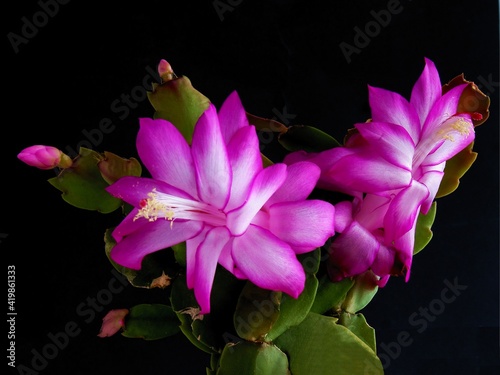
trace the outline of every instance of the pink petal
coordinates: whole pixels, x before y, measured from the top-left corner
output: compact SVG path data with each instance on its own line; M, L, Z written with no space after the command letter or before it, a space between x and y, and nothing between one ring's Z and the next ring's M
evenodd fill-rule
M200 314L208 314L210 311L210 296L219 256L230 237L229 231L224 227L217 227L208 231L204 240L199 246L196 252L196 271L194 291L196 299L199 304L201 309Z
M230 199L224 210L229 211L242 205L249 193L253 179L262 169L262 158L259 147L259 141L255 130L253 126L247 126L240 129L234 133L227 147L228 155L232 170L232 181Z
M390 204L384 219L385 239L385 243L391 243L411 229L418 214L421 204L429 196L429 191L425 185L417 181L413 180L407 188L401 190L392 201Z
M341 233L352 223L353 219L353 206L352 202L348 201L343 201L335 204L335 214L334 219L335 217L334 228L337 233Z
M317 153L309 153L305 151L301 150L297 151L296 151L289 153L284 157L283 162L284 163L288 165L291 165L298 162L305 161L306 161L317 155Z
M273 205L269 208L269 215L270 231L279 238L294 247L300 247L302 251L307 252L324 245L328 238L334 235L334 216L335 210L333 205L324 201L318 200L304 200L306 201L278 203Z
M140 269L142 260L147 255L185 241L190 238L194 237L201 229L203 224L195 221L177 222L171 227L171 222L164 220L159 220L152 222L147 222L147 225L143 225L140 230L130 234L112 248L110 255L113 261L125 267L133 269Z
M126 236L140 230L144 226L150 223L146 220L135 220L135 216L136 216L139 210L138 208L133 208L129 214L116 226L112 232L112 236L118 243Z
M219 259L219 264L234 275L239 278L240 276L237 269L234 267L236 267L232 255L232 249L233 245L234 237L231 237L226 243L220 254Z
M383 89L369 86L369 99L372 115L372 121L377 122L382 122L396 124L403 126L411 137L415 145L420 137L421 124L417 113L407 100L397 93Z
M268 231L256 226L250 225L245 234L234 239L232 254L237 267L251 282L260 287L265 289L284 292L296 299L303 290L305 282L305 274L302 266L290 246L273 235Z
M376 151L380 155L389 162L402 168L411 169L413 154L415 149L415 145L407 131L401 126L395 124L371 122L369 123L360 123L355 125L361 134L370 144Z
M440 146L427 155L422 162L422 165L436 165L441 163L450 159L465 148L475 140L475 132L473 123L469 118L458 116L454 116L443 123L437 130L438 134L442 133L441 135Z
M410 271L412 263L415 238L415 225L417 217L416 216L412 225L410 230L400 237L394 241L394 247L398 250L396 256L400 264L402 264L401 271L405 276L405 281L408 281L410 276Z
M287 175L286 179L279 189L275 192L265 205L266 208L277 202L285 202L306 200L316 186L316 184L320 176L321 172L320 168L316 164L309 162L301 161L296 163L292 164L287 167Z
M437 130L437 127L441 128L441 124L449 118L457 113L459 100L464 88L468 85L462 84L451 89L437 100L428 115L426 120L423 124L423 131L421 137L424 138Z
M196 196L196 188L194 167L189 146L184 138L174 125L167 121L162 119L158 119L140 118L140 128L137 137L136 145L140 159L153 178L161 180L190 194Z
M231 170L224 140L221 133L216 110L212 103L209 108L201 115L194 129L192 144L192 154L194 163L196 167L196 178L198 189L198 193L202 201L221 209L225 206L228 200L231 186Z
M423 174L423 175L418 181L426 186L429 191L429 196L423 201L420 209L423 214L427 214L434 200L438 190L444 174L444 172L437 170L430 170Z
M337 147L332 149L317 153L307 153L304 151L297 151L286 155L283 162L290 166L300 162L307 161L313 163L319 167L321 171L320 176L316 184L316 187L327 190L337 190L336 181L332 181L328 175L328 171L341 159L346 156L355 153L355 150L347 147Z
M346 277L357 275L369 269L377 254L380 244L375 237L358 223L354 220L350 226L345 229L344 232L334 239L329 249L330 256L328 266L329 274L333 281L338 281Z
M249 126L249 124L246 113L239 97L236 91L233 91L226 99L221 106L219 110L218 116L220 124L221 133L226 144L228 144L236 132L241 128Z
M368 152L359 152L344 157L337 161L323 178L337 190L349 194L353 191L372 193L400 188L408 185L411 179L411 174L410 170L402 168L388 162L384 159Z
M254 217L266 202L285 181L287 173L287 168L285 164L279 163L270 166L262 170L256 177L253 182L248 198L244 205L234 210L227 213L227 226L233 235L237 236L243 234Z
M384 218L386 214L393 195L397 194L398 190L390 190L380 195L372 194L366 194L364 198L355 209L356 212L355 219L358 222L369 231L371 232L383 226Z
M307 153L304 151L300 151L292 152L284 157L283 162L289 166L299 162L305 162L305 161L313 163L319 167L322 173L326 172L340 159L345 156L353 153L354 151L349 148L339 146L339 147L334 148L317 153Z
M385 275L387 276L382 276L379 280L377 284L381 288L385 287L389 280L391 275Z
M372 271L377 275L381 277L393 274L392 273L395 261L395 250L386 246L381 244L378 252L371 266Z
M439 75L434 63L429 59L425 58L425 67L412 90L410 101L411 105L415 108L420 120L420 123L423 124L435 103L442 96L442 86Z
M121 178L111 185L106 187L106 191L118 198L136 207L138 207L141 200L147 198L149 193L150 193L154 190L179 197L190 199L194 199L190 195L170 185L159 180L155 180L150 178L130 176L126 176Z
M199 246L204 240L208 231L214 227L205 224L197 235L187 240L186 241L186 283L189 289L193 289L195 285L196 275L196 262L197 256L196 256Z

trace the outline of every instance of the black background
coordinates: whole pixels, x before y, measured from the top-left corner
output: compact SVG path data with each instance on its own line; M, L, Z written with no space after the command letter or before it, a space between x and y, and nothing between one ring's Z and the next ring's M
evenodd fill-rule
M103 251L102 236L104 229L116 224L118 217L79 210L65 203L46 180L55 174L26 166L15 158L20 150L33 144L50 144L67 151L87 139L84 132L98 129L101 119L112 118L114 128L94 145L97 151L109 150L125 157L134 156L138 117L153 115L152 106L143 97L128 106L129 113L120 117L110 106L124 95L141 92L142 81L163 57L170 62L177 74L189 76L194 86L219 106L230 92L237 89L248 112L261 116L316 126L341 139L349 127L368 118L367 84L396 91L407 97L424 64L424 56L435 61L443 83L462 73L491 96L491 118L477 129L475 148L479 157L455 193L439 200L433 239L427 248L415 257L409 283L394 277L362 312L375 330L387 374L497 374L499 359L499 281L498 204L499 46L498 3L492 0L466 1L401 0L398 13L380 30L373 29L370 41L347 59L339 46L342 41L354 46L355 26L364 29L375 18L372 13L387 9L388 1L355 1L333 2L290 0L256 1L162 1L116 2L70 1L39 22L38 31L14 48L7 34L23 36L23 25L42 9L39 3L33 0L3 5L3 122L1 153L3 206L0 224L2 257L16 268L16 364L31 367L34 351L41 351L50 342L49 335L60 333L70 321L81 329L39 374L204 374L209 357L192 346L182 335L150 343L117 335L103 340L97 337L102 317L108 309L128 307L146 300L161 301L161 291L139 290L129 287L114 295L109 304L92 318L77 308L106 288L114 276ZM437 308L446 280L467 286L454 301L425 321L427 327L410 323L410 317L422 308ZM396 345L398 334L407 331L412 344L403 347ZM229 5L228 9L216 11L216 3Z

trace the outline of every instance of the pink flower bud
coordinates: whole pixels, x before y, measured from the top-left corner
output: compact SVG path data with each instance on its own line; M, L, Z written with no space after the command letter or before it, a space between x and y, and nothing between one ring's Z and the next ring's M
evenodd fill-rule
M71 158L55 147L42 145L33 145L21 151L16 157L28 165L44 170L51 169L57 167L66 168L71 166L72 162Z
M166 82L171 80L177 77L173 71L172 67L171 66L166 60L162 59L161 59L159 64L158 65L158 72L163 82Z
M102 338L111 336L118 332L122 328L123 328L125 324L124 320L126 315L129 313L129 309L114 309L116 310L111 310L107 313L103 319L103 321L98 337L102 337Z

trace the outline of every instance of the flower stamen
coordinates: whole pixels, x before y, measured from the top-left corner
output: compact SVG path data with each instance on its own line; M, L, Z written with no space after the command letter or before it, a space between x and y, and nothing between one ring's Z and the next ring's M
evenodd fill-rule
M173 226L173 222L175 214L173 208L166 205L158 200L155 188L152 192L148 193L148 198L141 200L139 204L141 208L135 216L134 221L142 217L146 219L151 222L157 221L158 217L162 217L171 222L171 227Z
M438 147L444 142L448 141L451 142L456 142L458 137L468 138L473 128L472 123L465 118L458 116L454 116L441 124L437 130L435 130L431 133L426 134L421 142L417 146L413 158L413 163L414 171L420 165L427 155L431 154Z
M173 227L173 223L176 219L187 220L196 220L208 222L215 226L225 224L225 213L205 203L175 196L157 191L154 188L147 196L139 202L139 210L135 216L134 221L140 218L144 218L151 222L155 221L160 217L170 222L171 229Z
M438 135L442 136L443 139L448 140L454 142L454 138L450 133L454 132L458 132L461 136L468 136L470 133L470 123L464 120L461 116L454 121L449 124L444 129L440 129L437 133Z

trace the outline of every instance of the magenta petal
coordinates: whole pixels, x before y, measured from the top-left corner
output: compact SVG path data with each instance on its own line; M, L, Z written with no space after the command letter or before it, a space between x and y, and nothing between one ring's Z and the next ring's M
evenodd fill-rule
M377 283L377 285L381 288L385 287L389 280L391 275L388 275L381 277Z
M233 174L231 188L230 199L224 211L229 211L242 205L248 196L252 181L255 177L262 169L262 157L260 151L258 138L255 130L253 126L248 126L239 129L232 137L227 147L227 151Z
M151 193L154 189L160 192L188 199L194 199L190 195L170 185L159 180L154 180L150 178L126 176L121 178L111 185L106 188L106 191L118 198L136 207L139 206L140 200L147 198L149 193Z
M384 219L390 204L392 198L398 191L387 191L380 195L370 194L366 194L362 201L360 203L355 209L356 213L355 219L364 227L371 232L379 228L383 227Z
M416 110L422 125L425 121L433 106L442 94L442 86L439 75L434 63L425 57L425 67L412 90L410 101L411 104Z
M397 93L387 90L370 86L369 87L369 99L372 115L372 121L377 122L382 122L396 124L403 126L411 137L415 145L418 141L421 130L421 124L417 113L407 100Z
M403 265L401 270L405 276L405 281L408 281L410 276L410 271L413 257L413 253L415 240L415 229L416 217L410 230L396 240L394 242L394 247L398 249L396 256L398 259L399 263Z
M391 274L394 266L395 260L395 250L386 246L381 244L378 252L371 266L372 271L378 276L383 277Z
M237 236L243 234L254 217L266 202L285 181L287 173L287 166L281 163L269 166L258 173L253 182L250 193L244 205L234 210L227 213L227 226L233 235Z
M232 236L226 243L220 254L219 259L219 264L225 268L227 270L237 277L239 277L238 271L236 270L234 260L232 256L232 250L234 238Z
M394 165L379 157L377 157L372 153L367 152L361 153L362 152L349 155L342 158L335 163L325 176L329 183L336 186L336 189L348 193L352 191L356 191L368 193L373 193L400 188L408 185L411 179L411 171Z
M376 151L380 155L389 162L402 168L411 169L413 154L415 149L415 145L405 128L396 124L369 122L371 123L360 123L355 125L361 134L370 144Z
M422 203L421 207L421 211L423 214L427 214L434 200L438 190L444 174L444 172L437 170L431 170L425 173L418 181L423 184L427 187L429 191L429 195Z
M201 115L194 129L192 144L192 154L196 169L196 177L198 192L201 200L214 206L220 209L224 208L228 200L231 184L231 170L224 140L221 133L216 110L214 106L210 104L209 108Z
M421 163L423 165L436 165L441 163L450 159L465 148L475 140L475 133L474 126L471 120L467 118L459 116L455 116L450 118L439 127L438 134L442 132L441 139L442 141L440 146L431 153L429 153Z
M425 123L423 123L422 133L421 137L424 138L428 136L428 134L435 132L439 126L441 129L441 124L450 117L456 114L460 97L467 84L462 84L451 89L438 99L427 116Z
M316 184L317 187L328 190L337 190L338 188L335 179L333 179L329 175L328 171L344 157L355 153L355 150L347 147L337 147L317 153L307 153L304 151L299 151L293 152L285 156L284 163L290 166L300 162L307 161L313 163L319 167L321 171L320 176ZM351 191L346 193L352 193Z
M186 283L189 289L193 289L195 285L196 275L196 254L198 250L199 245L204 241L206 234L213 227L206 225L204 226L197 235L187 240L186 241Z
M272 196L266 203L264 207L269 207L275 203L282 202L299 201L307 199L315 187L321 172L320 168L316 164L309 162L301 161L296 163L292 164L287 167L287 176L285 181L282 185Z
M229 231L224 227L217 227L208 231L204 240L199 246L196 252L196 271L194 291L196 299L199 304L201 309L200 314L208 314L210 311L210 296L219 256L230 237Z
M194 171L194 167L189 146L184 138L174 125L167 121L162 119L158 119L140 118L140 128L137 137L136 145L140 159L153 178L163 181L192 195L196 195L196 184Z
M306 201L278 203L273 205L269 208L269 215L270 231L279 238L294 247L300 247L302 252L310 251L316 248L324 245L327 239L334 235L334 216L335 210L333 205L324 201L316 200L304 200Z
M139 210L138 208L134 208L114 229L112 232L112 236L118 243L126 236L136 231L138 231L144 226L149 224L149 221L145 220L135 220L135 217Z
M309 153L305 151L301 150L297 151L296 151L289 153L284 157L283 162L284 163L288 165L291 165L298 162L305 161L306 161L312 158L318 154L316 153Z
M194 237L201 229L203 225L202 223L193 221L177 222L171 228L171 222L164 220L157 220L141 227L141 230L132 233L116 244L112 249L110 255L113 261L125 267L133 269L140 269L142 260L147 255L185 241L190 238Z
M425 185L417 181L413 180L411 184L406 188L401 190L392 201L390 204L384 219L385 237L385 243L391 243L411 229L415 221L422 203L429 196L429 191Z
M265 289L284 292L296 299L303 290L305 282L305 275L304 270L290 246L273 235L268 231L256 226L250 225L245 234L234 239L232 254L237 267L251 282L260 287Z
M329 269L330 275L337 281L345 277L357 275L369 269L375 258L381 245L373 235L355 221L353 221L349 227L333 241L330 247Z
M243 127L249 126L249 124L246 113L239 97L236 91L233 91L226 99L221 106L219 110L218 116L220 124L221 133L226 144L228 144L235 133Z
M353 219L353 205L351 201L341 201L335 205L335 214L334 219L335 217L334 228L337 233L341 233L352 223Z

